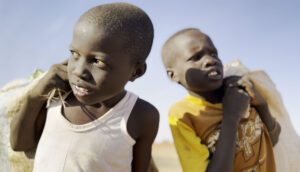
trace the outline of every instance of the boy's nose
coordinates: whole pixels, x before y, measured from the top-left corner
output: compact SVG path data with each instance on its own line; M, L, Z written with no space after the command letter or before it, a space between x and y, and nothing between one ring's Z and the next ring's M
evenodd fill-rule
M75 65L73 73L74 74L78 77L84 80L89 80L90 77L88 69L87 70L88 65L85 59L84 58L80 58Z
M204 65L206 65L204 67L216 66L219 61L215 58L210 56L206 56Z

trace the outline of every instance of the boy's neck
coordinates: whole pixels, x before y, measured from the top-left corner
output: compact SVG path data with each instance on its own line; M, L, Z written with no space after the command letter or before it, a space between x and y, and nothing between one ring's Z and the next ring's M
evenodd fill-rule
M125 91L127 90L124 90L112 98L108 100L106 100L102 102L102 106L104 106L108 108L112 108L113 107L124 98L127 92Z
M206 101L214 104L219 103L221 103L223 98L224 92L224 91L223 87L220 87L219 89L208 92L202 92L200 93L189 91L189 94L195 97L202 99Z
M70 119L73 118L67 115L70 114L77 114L77 116L85 116L81 114L86 114L88 117L93 119L94 120L100 117L110 110L113 107L119 102L121 101L126 94L126 91L124 90L112 98L109 99L99 103L92 105L85 105L81 103L77 100L73 94L65 99L67 105L65 109L63 109L64 117L65 115L67 119L71 121L78 121L75 123L81 124L85 124L83 123L82 122L82 118Z
M126 94L126 90L124 90L115 96L109 99L102 102L97 103L92 105L84 105L77 100L73 94L71 95L73 96L68 96L65 100L69 106L83 106L96 109L101 108L105 108L109 109L113 107L120 101L121 101Z

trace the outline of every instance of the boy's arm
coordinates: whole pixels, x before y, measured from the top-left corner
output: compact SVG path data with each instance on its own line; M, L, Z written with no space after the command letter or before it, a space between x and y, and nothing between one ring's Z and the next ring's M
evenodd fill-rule
M140 99L138 99L135 107L138 107L133 109L132 114L128 121L128 132L136 141L135 146L134 144L133 149L132 172L146 172L148 169L151 157L152 145L156 136L158 130L159 120L159 113L155 107L144 101Z
M43 129L46 117L46 102L47 100L44 96L48 94L51 89L55 88L59 88L63 90L68 90L69 88L67 81L67 61L61 64L53 65L44 77L31 89L27 93L21 100L20 105L18 109L15 113L10 125L10 141L12 149L16 151L27 151L37 146L37 144Z
M225 172L229 172L233 171L233 165L235 156L236 138L237 130L239 122L241 117L246 111L250 102L250 97L241 89L235 86L230 86L226 88L225 93L223 100L223 120L221 126L220 136L217 142L216 146L216 150L213 155L207 169L207 172L218 172L220 171Z
M43 129L46 113L46 107L45 109L46 100L40 96L34 96L36 88L32 88L34 89L30 91L23 97L22 96L22 101L18 110L15 114L11 122L10 127L11 128L10 133L10 141L12 149L16 151L28 151L36 146L42 130Z
M277 122L275 118L273 118L270 112L268 105L266 103L264 104L263 104L255 106L255 108L258 112L258 113L266 127L269 132L269 136L270 136L273 146L278 142L280 133L281 131L281 127L279 123Z
M247 74L244 76L236 83L244 87L249 94L251 98L251 105L254 106L258 113L261 119L269 132L270 137L273 145L274 145L278 142L280 131L281 133L281 127L279 123L277 122L275 118L273 118L270 112L268 105L266 101L262 96L257 90L254 85L251 81Z

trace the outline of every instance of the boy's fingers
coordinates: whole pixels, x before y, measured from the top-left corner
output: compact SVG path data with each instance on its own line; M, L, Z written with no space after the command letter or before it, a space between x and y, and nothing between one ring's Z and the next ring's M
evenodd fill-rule
M229 87L236 86L236 82L241 78L238 76L231 76L226 78L225 78L224 82L226 86L231 86Z
M238 86L236 87L240 86L235 82L236 83L230 83L229 82L228 87L233 87Z
M64 60L62 63L59 64L66 65L67 67L68 61L69 59Z
M238 89L238 92L246 97L247 101L249 101L251 97L246 90L242 89Z
M254 95L253 87L254 87L252 82L247 78L243 78L241 79L237 82L238 84L239 85L243 87L244 87L245 91L246 90L250 97L255 98L255 93Z
M68 83L61 81L63 82L56 82L56 88L63 89L61 90L68 91L70 89L70 85Z
M60 64L57 64L53 65L51 70L60 78L64 81L67 81L68 80L67 67L67 66Z
M66 69L62 68L57 68L57 75L60 76L60 77L62 80L67 81L68 79L68 75Z
M249 95L251 98L255 98L255 93L254 95L253 90L246 87L246 90Z
M252 82L247 78L243 78L237 81L238 85L239 85L250 88L251 89L254 87Z
M67 72L67 66L65 65L57 65L57 69L62 71Z
M59 70L57 70L57 73L56 73L58 77L58 79L56 83L56 87L60 88L61 89L66 91L69 90L69 86L70 88L68 81L68 77L66 72Z

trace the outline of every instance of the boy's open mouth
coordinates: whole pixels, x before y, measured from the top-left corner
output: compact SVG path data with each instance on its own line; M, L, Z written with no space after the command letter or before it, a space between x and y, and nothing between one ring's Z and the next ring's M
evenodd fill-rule
M88 95L91 91L85 88L81 87L77 85L73 85L73 90L74 94L80 96L84 96Z
M210 70L207 75L209 78L210 79L214 80L218 80L222 79L222 76L221 72L216 69L212 69L214 70Z

